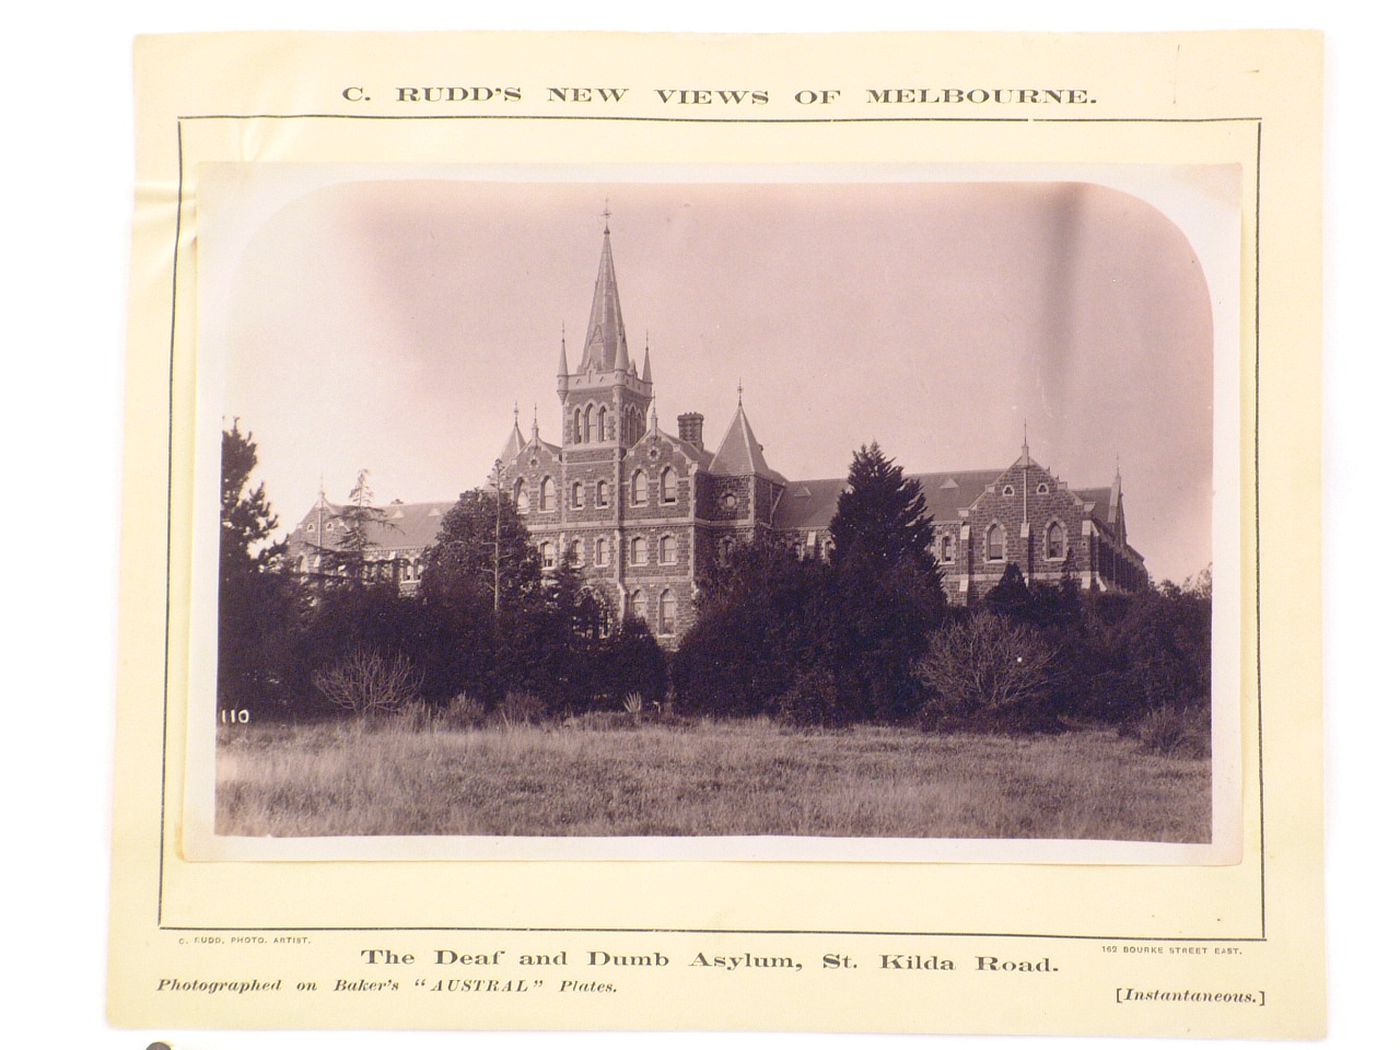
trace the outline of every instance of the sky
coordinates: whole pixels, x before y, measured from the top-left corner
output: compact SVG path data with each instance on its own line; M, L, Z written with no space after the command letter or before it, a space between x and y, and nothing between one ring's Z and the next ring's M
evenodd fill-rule
M1182 579L1212 562L1213 346L1220 338L1222 309L1239 314L1234 291L1222 287L1219 245L1239 249L1238 211L1220 168L1102 180L1153 187L1156 206L1170 200L1177 222L1140 196L1096 181L969 181L803 182L499 181L368 168L334 172L264 164L231 166L201 182L200 252L201 364L214 361L222 426L236 417L259 444L258 471L286 528L302 517L323 482L331 500L343 499L364 467L379 501L449 500L484 481L510 430L515 404L527 437L537 410L542 438L558 443L562 424L554 385L562 330L571 366L577 367L598 264L606 204L629 347L638 361L649 340L661 428L674 433L679 412L703 412L707 446L716 447L735 410L738 391L770 465L791 479L844 476L855 448L875 440L909 472L997 468L1018 458L1024 427L1033 457L1075 488L1108 485L1120 463L1129 536L1156 579Z

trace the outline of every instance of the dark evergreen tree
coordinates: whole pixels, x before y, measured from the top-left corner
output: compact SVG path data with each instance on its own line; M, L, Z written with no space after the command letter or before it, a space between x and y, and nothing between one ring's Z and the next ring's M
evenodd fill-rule
M463 492L455 505L444 514L437 538L425 553L421 593L440 600L471 595L486 596L495 608L516 608L539 599L542 579L540 557L512 502L494 489L476 489Z
M835 546L833 561L839 567L849 559L861 556L877 570L889 569L902 562L908 562L922 572L935 576L937 566L932 554L933 526L919 482L914 478L905 478L901 467L885 456L877 441L855 452L848 475L847 486L841 495L830 527Z
M253 435L242 433L237 420L222 436L221 518L217 658L217 690L219 703L226 707L246 707L261 717L286 707L289 700L292 656L305 605L298 580L283 564L285 543L272 540L279 521L272 510L262 483L249 488L258 457Z

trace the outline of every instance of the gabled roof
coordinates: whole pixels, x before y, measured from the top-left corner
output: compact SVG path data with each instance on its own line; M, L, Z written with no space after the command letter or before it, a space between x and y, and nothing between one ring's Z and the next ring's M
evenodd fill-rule
M368 537L375 546L386 549L423 548L432 544L436 539L444 514L454 506L456 502L427 502L423 503L392 503L381 508L387 514L383 523L371 523L367 531ZM327 503L323 506L313 505L288 537L295 544L309 544L333 548L338 546L340 532L324 530L324 526L344 510L344 506ZM316 530L318 520L324 531L318 536ZM312 532L305 531L308 524L312 526Z
M735 476L758 475L781 484L786 484L786 479L768 466L763 456L762 445L758 442L748 421L741 402L728 428L715 453L709 468L711 474L722 476Z
M611 371L618 368L626 370L630 364L610 241L610 230L605 226L602 251L589 320L585 335L585 348L579 371Z

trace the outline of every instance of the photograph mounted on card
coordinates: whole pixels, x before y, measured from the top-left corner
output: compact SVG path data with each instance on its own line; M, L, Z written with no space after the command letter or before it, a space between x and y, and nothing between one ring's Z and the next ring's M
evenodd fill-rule
M186 859L657 858L1233 864L1241 854L1240 472L1241 177L1238 165L722 165L499 168L400 164L302 165L202 163L197 189L199 414L186 797L180 843Z

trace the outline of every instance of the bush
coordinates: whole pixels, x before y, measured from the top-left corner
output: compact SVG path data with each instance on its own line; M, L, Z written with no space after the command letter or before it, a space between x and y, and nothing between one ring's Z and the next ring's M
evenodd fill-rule
M1160 755L1195 758L1208 758L1211 750L1209 713L1206 709L1164 705L1150 710L1133 728L1132 733L1138 739L1142 750Z
M324 700L358 717L392 713L419 701L422 675L404 655L396 654L391 660L375 650L356 649L344 663L315 672L314 685Z
M924 729L935 729L949 724L1024 730L1048 727L1053 721L1047 700L1050 696L1055 653L1036 630L983 610L952 622L931 636L927 653L917 662L917 672L930 694L920 714Z
M779 721L788 726L809 727L842 725L851 721L848 705L843 704L840 686L832 673L824 669L816 669L800 675L795 683L777 698L776 707Z
M439 723L445 727L455 729L479 729L486 721L486 708L482 701L465 693L459 693L452 698L446 706L441 709L437 717Z

